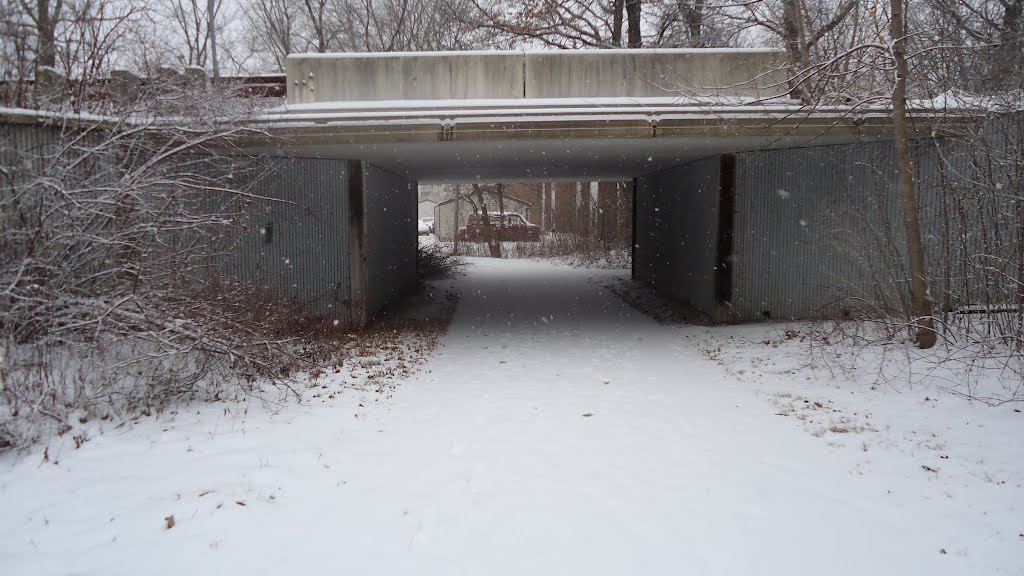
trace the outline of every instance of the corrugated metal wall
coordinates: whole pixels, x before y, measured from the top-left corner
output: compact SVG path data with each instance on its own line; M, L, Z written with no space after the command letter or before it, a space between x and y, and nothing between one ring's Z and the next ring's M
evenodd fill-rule
M737 154L736 232L733 306L735 320L753 320L761 318L805 318L823 315L842 316L844 309L880 306L889 310L907 309L909 295L908 274L904 255L905 239L896 179L895 151L893 142L869 142L852 144L759 151ZM918 141L912 147L921 206L921 219L930 263L934 261L941 244L938 194L941 141Z
M952 311L964 307L974 308L994 305L1017 304L1024 292L1019 282L1024 264L1024 202L1020 196L1024 185L1021 157L1024 146L1024 127L1019 116L1002 116L987 123L968 141L938 142L916 164L921 193L922 224L932 278L933 296L938 309Z
M365 220L367 259L366 315L370 317L387 304L413 289L416 283L417 235L416 215L418 187L416 182L366 163L364 167Z
M234 260L240 280L265 288L275 296L301 302L311 314L347 319L350 293L349 270L347 184L344 160L297 158L268 158L260 160L260 173L254 173L250 159L238 159L227 176L251 178L244 190L257 197L245 212L249 224L247 232L233 245Z
M9 187L10 179L16 177L19 171L42 165L42 157L53 143L59 140L60 134L59 128L50 126L32 124L6 123L0 122L0 168L0 187L5 188Z
M736 154L736 175L731 308L716 312L715 278L719 176L719 156L638 178L637 196L637 245L635 266L637 278L711 316L736 321L840 316L848 309L880 306L889 310L907 309L909 295L904 233L896 182L895 156L893 142L868 142L852 144L758 151ZM920 198L923 231L936 294L944 293L946 284L976 284L956 259L980 248L984 233L971 227L982 219L965 215L963 224L943 216L951 210L948 178L952 166L964 167L964 146L931 140L915 142L912 148ZM990 216L988 220L1012 229L1012 217ZM984 208L1012 214L1009 205ZM964 238L959 248L950 238Z
M871 260L866 258L863 244L875 235L893 233L897 206L894 191L895 175L891 143L864 143L860 144L759 151L737 155L736 220L733 313L736 320L808 317L846 292L871 292L872 286L869 268L891 270L894 263L902 270L900 254L876 253Z
M350 289L347 237L347 186L344 161L323 159L186 156L182 155L176 164L166 163L159 169L174 172L169 181L202 189L205 193L196 208L206 214L218 214L239 222L240 236L224 238L218 254L208 254L209 272L231 276L266 289L273 296L302 304L312 313L347 318ZM9 192L11 178L17 180L21 171L37 173L48 171L47 156L73 140L79 146L101 143L104 134L97 130L85 133L80 129L30 123L0 123L0 201ZM104 178L116 177L118 167L128 161L114 158L115 150L111 150L110 163L86 167ZM171 241L181 243L196 241L183 233L165 232Z
M41 124L33 122L5 122L0 118L0 183L0 190L9 189L13 180L18 179L22 175L37 177L55 164L55 157L60 151L64 153L64 164L72 164L71 158L89 157L93 162L82 165L83 174L94 174L100 160L108 160L110 155L98 155L93 147L101 144L107 133L96 128L90 131L53 124ZM106 170L106 164L101 167Z
M229 223L218 253L211 255L211 271L263 289L271 298L297 305L308 315L348 321L350 291L347 228L347 184L344 161L301 158L260 158L221 156L194 156L181 160L189 164L181 173L193 172L202 176L195 184L204 188L201 210L206 214L220 214Z

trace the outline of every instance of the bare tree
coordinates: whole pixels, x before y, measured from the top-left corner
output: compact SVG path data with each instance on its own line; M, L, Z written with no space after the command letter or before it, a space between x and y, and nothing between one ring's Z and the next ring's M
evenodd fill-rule
M267 167L234 148L241 138L263 134L249 125L256 102L234 96L230 89L193 84L185 75L158 76L122 87L102 76L128 46L137 8L129 3L92 1L65 3L54 38L55 66L68 74L68 89L50 113L7 109L0 113L0 444L30 440L47 422L58 430L71 419L147 413L169 400L228 392L249 393L257 377L288 386L288 366L311 366L312 359L294 348L282 330L292 319L270 319L278 310L301 316L302 306L276 300L255 285L239 283L231 265L234 242L244 234L252 213L275 208L282 200L255 194L247 185L262 176ZM254 308L251 303L262 298L269 306ZM308 332L294 324L296 337ZM88 114L67 114L70 107Z
M36 39L36 62L37 68L54 67L56 63L56 33L62 17L63 5L63 0L36 0L32 2L28 0L21 0L23 9L29 16L35 25Z
M209 41L209 28L207 24L207 13L205 3L198 0L167 0L167 7L169 17L176 27L176 34L182 41L184 49L181 60L184 65L205 67L207 63Z
M892 54L895 65L895 80L892 95L893 123L896 145L899 182L899 195L901 201L911 279L911 297L918 346L924 350L935 345L937 337L934 326L933 308L928 289L928 273L926 267L924 246L922 238L919 208L910 151L906 93L908 70L906 51L907 41L907 31L904 24L904 0L891 0L890 26L892 45Z
M1024 55L1024 20L1022 16L1024 0L1000 0L987 2L975 0L929 0L925 5L925 9L913 14L923 27L937 31L941 43L954 49L955 70L948 70L946 80L968 89L983 91L995 89L1003 90L1018 87Z
M301 20L300 9L296 0L251 0L243 12L245 17L246 39L253 51L269 54L273 64L277 69L284 70L286 55L305 50L305 46L297 37Z
M332 30L329 19L330 17L329 0L303 0L303 4L311 33L312 35L311 46L314 51L319 53L323 53L328 51L337 32L336 30Z
M253 53L269 52L271 59L263 58L261 64L284 68L284 58L288 53L337 51L372 52L475 49L493 45L486 33L469 20L468 15L472 6L468 0L269 0L249 0L244 34Z
M859 25L857 9L861 4L860 0L843 0L837 3L830 0L778 0L778 2L748 2L736 4L716 11L719 16L732 22L737 26L760 35L764 32L771 34L767 40L762 39L758 42L783 48L788 56L791 94L809 104L829 96L846 96L848 85L858 74L848 67L842 75L822 72L822 68L836 65L836 57L841 60L844 53L876 40L882 30L867 30Z
M502 234L504 229L503 198L503 186L499 184L495 188L495 193L499 204L498 221L496 225L493 221L494 217L489 213L486 200L484 196L484 186L474 183L471 188L476 198L476 202L474 206L475 214L479 219L478 223L482 225L489 253L492 258L502 258Z
M194 66L206 69L216 76L220 74L219 50L222 46L219 39L225 30L225 12L227 7L223 0L159 0L164 2L165 18L170 24L171 33L167 34L166 40L172 48L177 48L176 57L180 66Z
M638 47L642 44L641 25L642 7L641 0L612 0L608 1L558 0L539 4L523 0L502 0L491 2L480 0L471 0L475 11L470 15L478 25L512 41L534 41L547 46L564 49L589 47L606 48L622 46L623 10L627 12L626 25L627 44L631 47Z

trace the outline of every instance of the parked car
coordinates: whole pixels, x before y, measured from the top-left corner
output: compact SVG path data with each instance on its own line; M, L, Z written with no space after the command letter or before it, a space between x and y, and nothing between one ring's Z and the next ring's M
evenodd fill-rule
M418 235L423 236L431 234L431 230L429 225L422 219L418 220Z
M466 226L460 228L458 232L460 240L475 242L485 241L489 238L498 237L500 232L500 241L539 241L541 233L540 227L526 221L519 213L509 213L499 214L488 214L488 225L484 225L482 214L470 214Z
M425 217L421 219L421 223L422 222L426 223L429 228L430 233L436 234L435 226L434 221L434 217L430 216L429 217Z

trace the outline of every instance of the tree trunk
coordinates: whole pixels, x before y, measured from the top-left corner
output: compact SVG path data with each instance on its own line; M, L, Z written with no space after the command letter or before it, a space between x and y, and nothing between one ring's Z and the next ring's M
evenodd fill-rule
M910 152L906 103L906 84L908 69L906 58L906 41L903 0L891 0L891 35L893 42L893 55L895 60L896 78L892 97L894 134L896 143L900 196L907 242L907 254L911 276L911 305L918 347L928 349L935 345L937 336L934 328L933 309L928 289L924 249L919 216L919 211Z
M481 222L485 231L485 239L488 246L490 256L494 258L501 258L501 245L495 234L491 225L489 216L481 187L477 184L473 184L473 189L478 201L481 213Z
M316 44L315 48L317 53L324 53L328 51L328 46L327 33L325 19L325 2L321 0L305 0L304 5L316 40Z
M1016 301L1017 307L1017 326L1018 336L1015 346L1018 351L1024 344L1024 323L1024 198L1018 197L1015 206L1017 225L1017 277L1016 275L1017 287Z
M1022 31L1021 24L1022 10L1024 10L1024 0L1004 0L1002 4L1004 8L1002 23L1000 27L999 44L997 49L996 60L997 81L1009 88L1013 88L1016 78L1016 74L1020 68Z
M208 28L207 37L209 44L209 51L211 58L212 78L219 78L219 66L217 48L216 19L216 14L218 10L217 0L208 0L207 5L207 24Z
M611 40L613 45L620 47L622 46L622 34L623 20L624 0L614 0L612 9L613 11L613 19L612 36Z
M782 29L783 39L790 61L790 76L795 77L807 70L808 64L803 42L801 10L797 0L782 0ZM789 83L792 97L798 98L806 103L810 103L810 92L804 84L791 79Z
M37 0L36 23L37 40L38 44L36 64L37 69L43 67L54 67L56 63L55 28L59 20L63 1L59 0L52 6L50 0Z
M502 242L504 239L505 220L504 199L504 184L498 183L496 189L498 198L499 216L499 220L497 228L497 237L495 242L491 249L491 256L495 258L502 258Z
M687 27L689 44L690 47L699 47L704 44L702 36L704 0L694 0L691 2L684 0L677 0L677 8Z
M641 25L641 14L642 0L625 0L625 9L627 14L628 26L628 48L640 48L642 45L642 41L640 25Z
M455 184L455 199L453 231L453 253L458 254L459 246L459 233L461 214L461 192L459 184ZM440 226L440 222L436 220L435 225Z

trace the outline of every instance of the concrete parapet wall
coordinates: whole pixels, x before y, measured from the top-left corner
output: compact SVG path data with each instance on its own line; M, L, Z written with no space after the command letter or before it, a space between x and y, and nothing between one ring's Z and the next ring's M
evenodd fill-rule
M662 97L675 95L696 96L769 96L787 93L783 54L776 52L753 50L603 50L532 52L525 55L526 98L643 97Z
M524 93L523 54L516 52L440 52L436 53L346 54L291 55L287 62L288 103L293 104L344 101L471 99L505 99L522 98Z
M293 104L357 101L403 100L468 100L546 98L644 97L687 96L767 97L786 93L784 55L780 52L734 49L690 49L686 50L587 50L528 52L457 52L358 54L314 54L289 56L287 65L288 103Z

